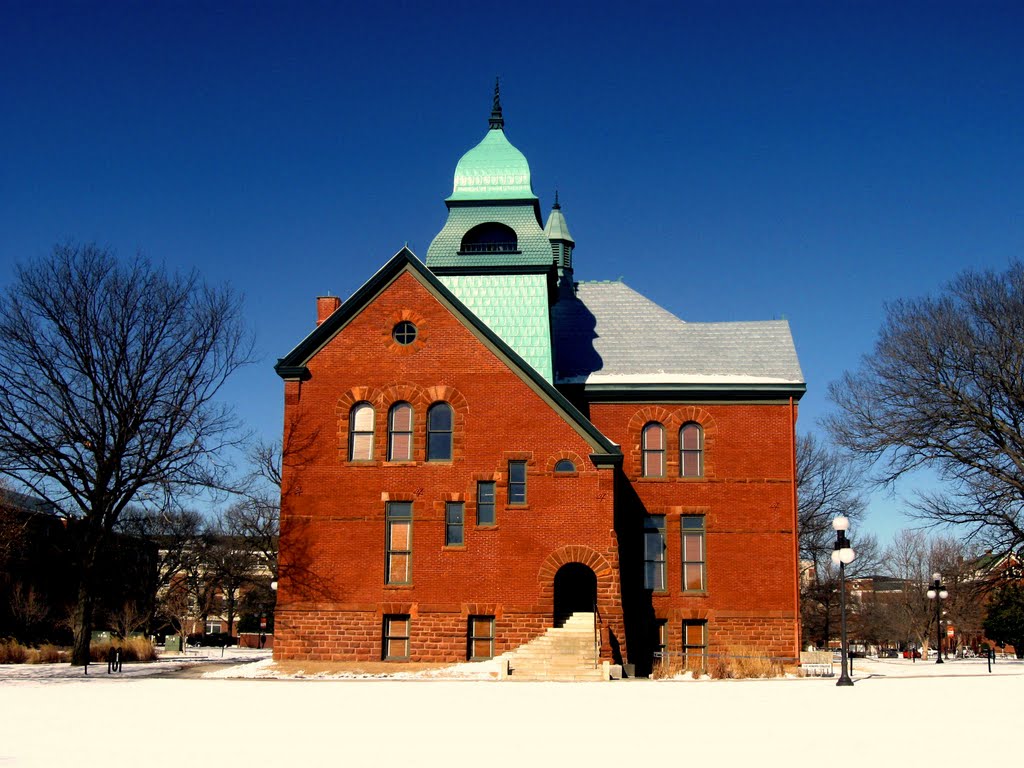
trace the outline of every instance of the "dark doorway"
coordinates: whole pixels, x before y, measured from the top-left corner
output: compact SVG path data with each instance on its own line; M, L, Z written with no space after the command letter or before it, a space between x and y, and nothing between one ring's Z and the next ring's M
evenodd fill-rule
M568 563L560 568L554 578L554 626L561 626L570 615L577 612L593 613L595 609L597 580L594 572L585 565L578 563Z

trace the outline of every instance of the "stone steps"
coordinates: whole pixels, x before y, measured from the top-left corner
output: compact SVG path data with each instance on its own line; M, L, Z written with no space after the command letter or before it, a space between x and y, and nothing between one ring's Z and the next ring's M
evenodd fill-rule
M594 613L575 613L566 620L562 626L549 629L545 633L502 657L509 671L510 679L517 680L585 681L601 681L609 679L608 665L598 660L595 668L594 625Z

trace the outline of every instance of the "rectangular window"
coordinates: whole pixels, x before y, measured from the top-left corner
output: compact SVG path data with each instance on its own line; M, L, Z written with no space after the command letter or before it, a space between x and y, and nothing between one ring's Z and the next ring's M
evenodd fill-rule
M687 591L702 591L706 590L705 523L705 515L694 515L681 517L682 549L682 590Z
M383 644L383 658L387 660L396 659L409 659L410 619L408 615L386 615L384 619Z
M221 631L221 622L207 622L205 626L205 634L219 634Z
M412 508L412 502L388 502L387 507L387 529L386 584L402 584L411 583L411 562L412 546L411 542Z
M511 505L525 505L527 502L526 491L526 461L509 461L508 503Z
M707 668L707 621L683 621L682 629L683 633L683 668L687 670L701 671Z
M446 546L459 546L464 544L464 502L446 502Z
M468 656L470 660L481 660L493 658L494 653L494 616L470 616L469 621L469 643Z
M477 483L477 525L482 526L492 526L496 524L495 509L495 482L491 481L483 481Z
M656 591L662 591L666 590L665 525L665 517L661 515L654 515L646 517L644 531L644 556L645 560L644 583L645 588Z

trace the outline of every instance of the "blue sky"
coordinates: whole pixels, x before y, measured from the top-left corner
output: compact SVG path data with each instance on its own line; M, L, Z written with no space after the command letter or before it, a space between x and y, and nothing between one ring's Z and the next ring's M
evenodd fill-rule
M1024 6L1018 2L916 2L432 3L61 3L0 1L0 284L10 282L14 262L46 254L58 240L96 241L126 255L138 250L177 269L199 268L210 281L229 281L245 295L263 362L240 374L228 391L244 419L269 439L280 431L282 387L271 366L313 327L317 294L349 295L406 242L420 257L444 222L455 163L486 131L494 76L501 76L507 136L528 158L545 215L557 186L576 244L577 279L619 278L688 321L789 319L808 384L799 426L809 431L829 409L826 386L871 349L887 300L926 294L968 266L1002 268L1021 255L1024 241ZM898 499L877 498L867 527L886 538L902 524Z

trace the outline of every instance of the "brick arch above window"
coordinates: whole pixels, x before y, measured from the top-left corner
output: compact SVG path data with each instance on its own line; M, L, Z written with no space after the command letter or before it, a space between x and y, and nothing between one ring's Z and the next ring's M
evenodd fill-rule
M381 335L388 352L402 356L411 355L422 349L428 341L431 334L430 322L425 315L413 309L401 309L391 314L381 331ZM403 322L412 323L416 328L416 338L411 344L399 344L393 337L394 327Z
M451 462L462 460L464 456L467 417L469 412L469 404L464 395L454 387L447 385L436 385L425 388L423 392L424 400L424 430L426 430L426 421L429 416L430 408L439 403L446 403L452 410L452 453Z
M627 426L629 440L628 455L631 461L626 474L632 479L642 477L642 444L644 427L653 422L659 423L665 428L666 448L666 461L665 480L680 479L680 460L679 443L680 429L686 423L696 423L701 427L703 434L703 475L699 479L706 479L715 476L715 443L718 432L717 420L705 407L690 405L671 406L663 405L652 405L639 408L630 419Z
M351 419L354 407L360 403L368 403L375 410L374 429L374 460L378 459L377 450L381 444L380 439L382 435L386 435L386 424L382 433L382 423L387 421L385 412L385 418L381 418L381 399L379 390L369 387L354 387L340 396L336 405L337 441L338 457L343 461L349 461L351 425Z
M584 470L587 468L580 456L574 452L570 451L560 451L548 457L545 467L545 472L555 474L555 468L558 463L565 460L571 461L575 467L575 471L564 474L572 475Z

